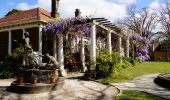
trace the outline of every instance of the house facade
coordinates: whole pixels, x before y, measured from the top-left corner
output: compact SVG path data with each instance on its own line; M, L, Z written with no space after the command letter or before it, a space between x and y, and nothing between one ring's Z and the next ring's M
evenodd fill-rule
M51 14L47 11L41 8L35 8L33 9L21 11L18 12L0 19L0 58L2 59L6 57L7 55L11 54L12 50L13 50L18 47L19 47L21 43L24 38L24 34L22 33L28 32L29 34L30 40L30 44L35 52L40 52L38 53L42 54L43 47L41 46L43 45L42 36L43 36L42 29L50 19L51 18Z
M154 44L155 48L154 53L154 60L168 61L170 61L170 41L165 41L163 42L158 44L156 43Z

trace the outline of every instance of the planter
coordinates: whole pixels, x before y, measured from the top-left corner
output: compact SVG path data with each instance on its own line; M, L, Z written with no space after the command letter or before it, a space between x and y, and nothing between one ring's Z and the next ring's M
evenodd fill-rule
M55 76L51 76L50 78L50 82L51 84L56 83L56 77Z
M33 85L37 83L38 78L37 77L33 77L31 80L31 84L33 84Z
M17 77L17 81L18 85L22 85L23 83L23 77Z

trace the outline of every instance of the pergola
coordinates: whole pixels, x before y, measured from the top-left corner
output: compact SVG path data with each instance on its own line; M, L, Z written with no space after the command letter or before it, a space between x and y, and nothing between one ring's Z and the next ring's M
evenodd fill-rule
M105 30L106 30L107 38L106 48L108 49L111 54L112 50L112 41L111 37L112 37L111 35L113 34L117 36L118 40L117 44L118 46L117 50L120 54L121 52L122 38L126 39L126 43L124 44L126 44L125 48L126 48L125 54L128 59L129 57L129 37L124 35L123 34L120 28L119 28L115 25L111 23L111 22L104 18L91 18L87 19L89 21L87 21L90 28L90 60L91 62L95 62L96 61L96 32L97 28L95 27L99 27ZM60 38L58 40L58 48L56 48L58 52L57 54L58 56L58 61L62 69L64 70L64 60L63 43L63 38L61 35ZM82 44L81 50L82 48L81 53L81 58L82 64L85 64L84 51L84 39L82 36L81 41L81 46ZM95 63L94 64L90 66L90 70L93 71L95 70ZM53 51L56 52L56 50Z
M104 18L92 18L90 23L91 27L90 42L90 60L94 62L96 61L96 26L98 26L106 30L107 32L107 42L106 47L109 51L111 54L112 50L112 41L111 37L113 37L110 35L115 34L117 36L118 40L118 49L117 47L119 54L121 51L122 38L125 38L126 40L126 50L125 54L128 59L129 57L129 38L128 36L124 36L121 32L121 29L116 26L106 19ZM95 64L91 66L90 69L91 70L95 70Z

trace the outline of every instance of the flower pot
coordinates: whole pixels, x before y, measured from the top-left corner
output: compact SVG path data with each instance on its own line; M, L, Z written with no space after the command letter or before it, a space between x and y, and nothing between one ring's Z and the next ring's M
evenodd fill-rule
M36 84L38 79L39 78L33 77L31 80L31 84Z
M56 83L56 77L55 76L51 76L50 79L50 83L52 84Z
M22 85L23 83L23 77L17 77L17 81L18 85Z

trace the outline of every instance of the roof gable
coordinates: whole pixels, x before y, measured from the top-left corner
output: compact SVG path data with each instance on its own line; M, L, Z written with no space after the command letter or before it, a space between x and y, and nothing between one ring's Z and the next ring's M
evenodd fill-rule
M46 21L46 22L50 20L51 17L50 12L47 11L41 8L33 8L35 9L26 10L17 12L13 14L0 19L0 27L4 27L13 25L26 23L34 21Z

